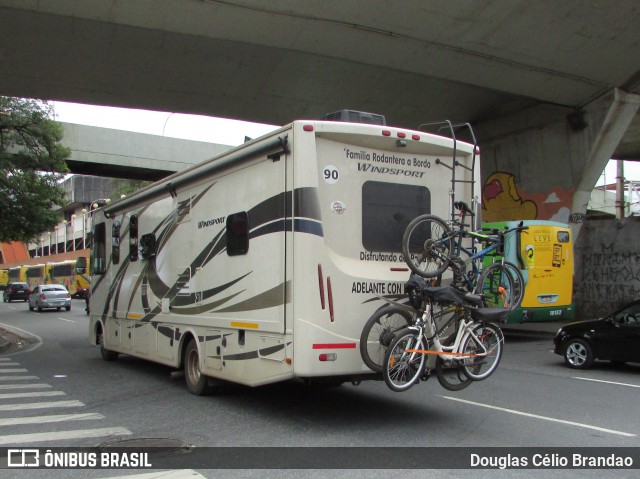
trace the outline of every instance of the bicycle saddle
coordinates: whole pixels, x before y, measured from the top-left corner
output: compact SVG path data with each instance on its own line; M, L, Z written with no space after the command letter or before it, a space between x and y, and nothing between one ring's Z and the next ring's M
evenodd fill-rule
M474 215L474 213L465 201L459 201L458 202L454 202L454 208L465 213L470 215Z
M475 321L484 322L501 322L505 320L509 314L510 310L506 308L480 308L476 309L470 309L472 319Z
M467 298L467 296L472 296L451 286L429 286L426 280L418 275L412 274L405 285L405 292L409 297L414 308L419 309L423 299L428 299L435 302L446 303L451 303L462 304L469 301L473 298Z

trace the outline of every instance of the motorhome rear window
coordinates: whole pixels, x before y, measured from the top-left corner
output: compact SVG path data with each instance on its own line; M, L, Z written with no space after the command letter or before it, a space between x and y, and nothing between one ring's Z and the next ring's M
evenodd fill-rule
M362 244L368 251L401 252L403 233L410 222L419 215L430 213L431 209L430 200L430 193L427 187L371 181L363 183L362 194Z

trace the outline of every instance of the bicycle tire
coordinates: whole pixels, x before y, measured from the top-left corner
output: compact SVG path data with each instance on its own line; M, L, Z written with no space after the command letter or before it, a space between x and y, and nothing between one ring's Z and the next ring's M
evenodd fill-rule
M393 305L389 305L382 308L377 311L367 320L361 334L360 341L360 350L361 356L365 364L372 370L376 372L381 372L385 354L387 347L395 337L395 333L409 326L413 321L413 317L410 312Z
M478 323L472 326L471 334L467 334L460 351L464 354L475 355L462 360L462 368L465 375L470 379L474 381L484 380L493 374L497 368L501 360L503 352L504 337L502 332L499 327L492 323ZM476 337L481 342L483 346L487 351L487 355L475 356L483 351L476 341Z
M519 269L511 263L507 262L502 263L498 262L492 264L481 273L476 286L475 292L484 296L484 303L486 307L492 307L505 308L512 311L519 307L523 300L525 286L523 277Z
M470 385L474 381L464 373L462 365L460 361L452 358L450 359L444 359L440 356L437 355L435 365L436 376L441 386L450 391L459 391L464 389ZM455 341L456 334L449 337L443 344L448 345Z
M412 271L422 277L429 278L438 276L446 270L450 262L453 246L452 233L450 228L444 220L434 215L423 215L414 219L407 227L403 235L402 248L404 260Z
M442 387L450 391L459 391L465 389L474 381L466 375L462 366L458 361L444 360L439 356L436 359L435 369L437 378Z
M420 353L410 353L406 351L409 349L423 349L424 345L423 338L419 332L407 329L398 333L385 352L385 357L383 369L383 377L385 382L390 389L396 392L402 392L407 390L418 382L423 373L426 362L425 355Z

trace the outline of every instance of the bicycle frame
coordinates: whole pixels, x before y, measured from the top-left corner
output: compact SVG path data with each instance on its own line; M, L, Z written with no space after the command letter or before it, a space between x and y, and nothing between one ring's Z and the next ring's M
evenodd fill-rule
M411 354L410 361L412 361L416 354L431 354L439 356L445 359L456 360L460 361L470 357L482 357L491 354L473 332L469 325L476 324L467 318L465 313L462 315L462 319L457 329L456 338L453 345L449 346L443 345L440 341L440 335L451 322L459 317L454 316L438 331L432 311L432 305L428 304L419 321L414 325L407 328L418 332L419 341L425 340L427 348L432 347L434 349L408 349L404 352ZM473 354L467 354L459 352L460 347L465 341L470 336L480 349L480 351ZM426 331L429 337L425 336L425 325Z
M482 268L478 267L478 260L480 260L494 251L498 250L502 241L476 232L466 231L461 226L451 237L455 244L454 255L459 258L461 252L468 256L463 262L465 267L459 271L463 278L469 291L473 291L475 284L474 280L480 276ZM475 241L494 241L488 247L476 253L473 249L468 249L462 245L462 240L465 236L471 238ZM472 270L472 274L467 273L466 268L467 264L471 264Z

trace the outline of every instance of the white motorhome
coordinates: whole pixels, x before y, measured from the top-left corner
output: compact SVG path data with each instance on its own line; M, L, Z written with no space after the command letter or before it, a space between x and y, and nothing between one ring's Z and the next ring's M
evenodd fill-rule
M444 136L378 124L333 121L301 120L158 182L124 199L95 209L92 220L90 343L100 346L103 357L109 361L122 353L184 369L188 390L202 395L216 379L256 386L294 378L354 381L374 376L360 358L358 343L364 323L375 310L385 304L383 298L400 299L409 271L400 253L403 230L414 217L428 212L449 218L453 196L471 203L475 146Z

